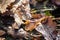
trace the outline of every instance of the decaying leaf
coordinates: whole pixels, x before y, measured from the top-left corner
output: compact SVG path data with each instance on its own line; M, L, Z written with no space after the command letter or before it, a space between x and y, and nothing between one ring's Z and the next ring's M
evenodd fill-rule
M56 22L53 21L53 18L49 17L48 16L48 20L47 25L51 28L53 29L51 30L55 30L56 28L56 24L57 26Z

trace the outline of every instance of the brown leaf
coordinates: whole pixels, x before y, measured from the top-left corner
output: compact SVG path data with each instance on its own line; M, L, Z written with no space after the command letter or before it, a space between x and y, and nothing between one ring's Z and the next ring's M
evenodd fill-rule
M0 37L0 40L5 40L5 38Z
M5 33L5 31L1 30L0 31L0 36L4 35Z

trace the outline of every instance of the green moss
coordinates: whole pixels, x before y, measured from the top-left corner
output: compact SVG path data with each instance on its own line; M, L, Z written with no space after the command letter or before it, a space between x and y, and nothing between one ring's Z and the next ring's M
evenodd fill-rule
M49 11L45 11L45 15L50 16L52 16Z

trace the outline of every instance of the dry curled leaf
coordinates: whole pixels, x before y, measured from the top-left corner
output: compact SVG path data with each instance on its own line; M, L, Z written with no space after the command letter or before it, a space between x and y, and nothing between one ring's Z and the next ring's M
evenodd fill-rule
M45 19L47 19L47 17L44 17L37 20L34 20L34 22L31 22L32 20L26 25L25 30L27 31L31 31L37 27L38 24L39 26L39 22L40 24L43 20L45 23Z
M0 10L2 14L4 12L8 10L6 9L8 6L9 5L16 0L0 0Z
M35 23L28 23L30 24L26 25L25 30L27 31L31 31L36 27Z

